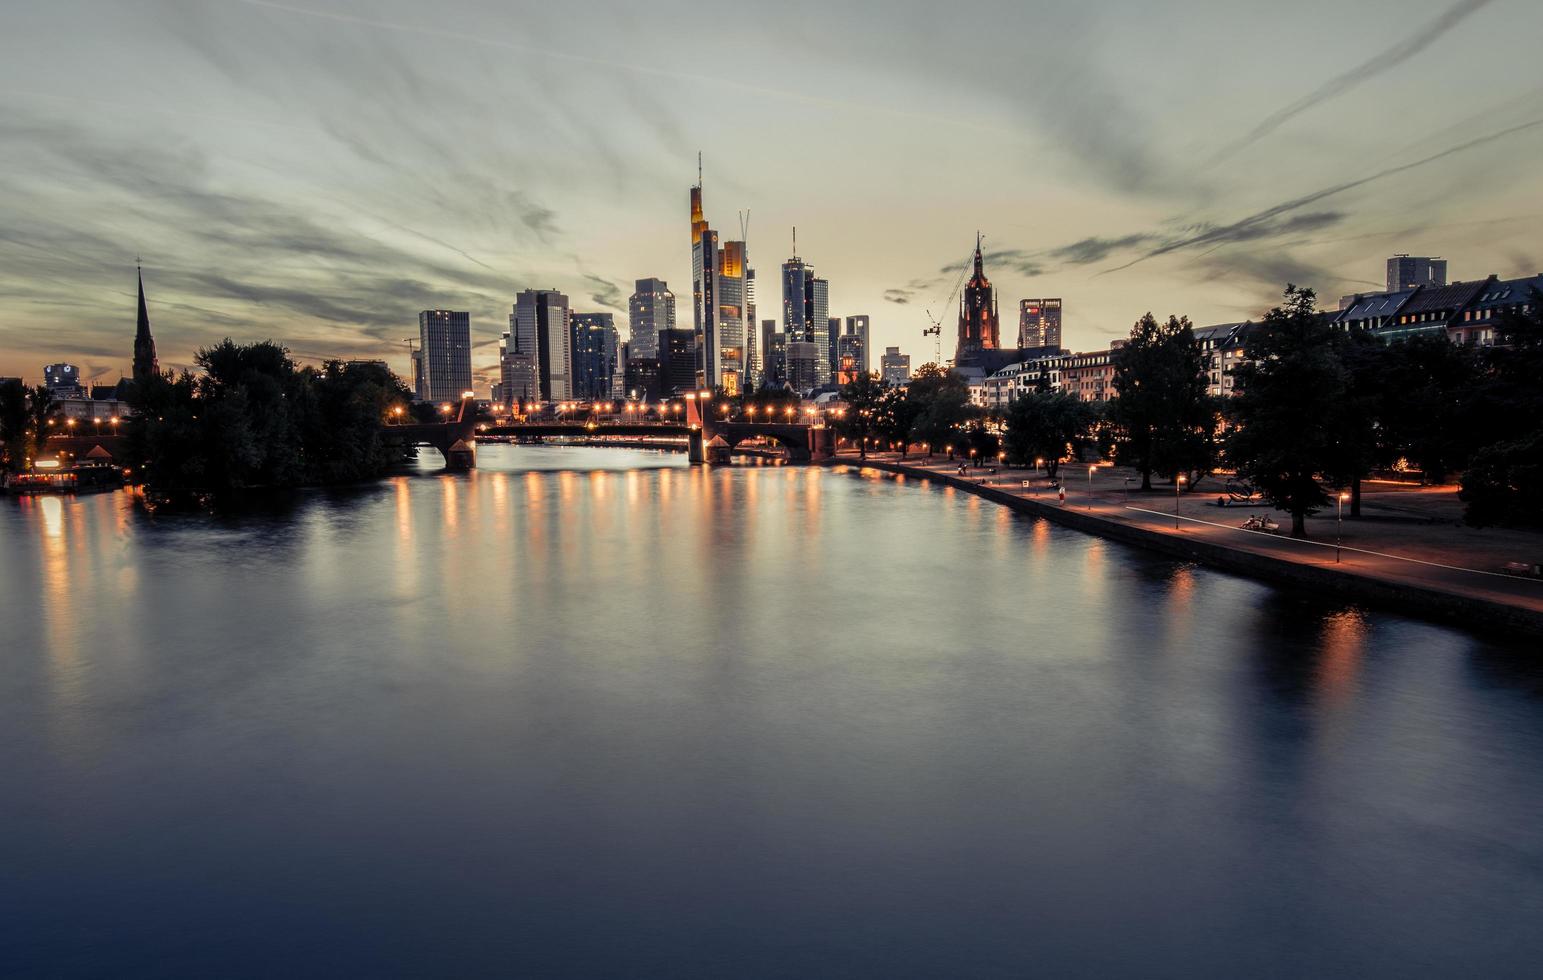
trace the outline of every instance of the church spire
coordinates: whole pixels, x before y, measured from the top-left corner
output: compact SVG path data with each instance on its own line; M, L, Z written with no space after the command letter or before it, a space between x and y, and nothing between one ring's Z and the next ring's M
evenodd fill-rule
M138 306L136 332L134 343L133 378L137 381L159 373L159 368L155 345L151 332L144 291L142 269L136 260L136 269L138 281Z

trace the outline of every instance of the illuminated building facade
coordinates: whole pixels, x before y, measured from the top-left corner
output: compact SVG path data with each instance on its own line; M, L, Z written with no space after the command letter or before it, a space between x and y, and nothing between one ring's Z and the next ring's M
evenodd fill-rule
M977 235L973 273L963 290L960 302L956 356L956 364L968 359L969 355L985 350L1000 349L998 309L993 287L984 274L980 235Z
M1037 298L1020 300L1020 315L1018 345L1020 349L1054 348L1059 349L1061 342L1062 299L1058 298Z
M747 371L747 336L751 327L749 306L753 298L749 284L754 275L749 265L746 242L740 241L721 242L705 218L700 180L690 191L692 242L693 294L693 330L696 336L697 360L697 385L704 387L723 387L731 394L737 394L744 384Z
M614 324L614 315L609 313L585 313L571 315L571 339L573 394L575 398L591 401L611 398L619 371L619 336Z
M510 321L513 345L516 353L530 355L536 368L538 395L542 402L566 401L574 397L572 385L571 316L568 297L555 290L539 290L527 289L518 294Z
M882 379L889 385L893 387L903 386L909 382L911 369L910 364L910 355L902 353L898 347L888 347L880 359Z

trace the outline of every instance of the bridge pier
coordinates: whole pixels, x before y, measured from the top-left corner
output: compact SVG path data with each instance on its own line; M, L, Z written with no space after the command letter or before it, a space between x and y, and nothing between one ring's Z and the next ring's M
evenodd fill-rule
M705 465L708 461L707 456L705 435L702 429L698 428L688 431L688 460L691 465Z

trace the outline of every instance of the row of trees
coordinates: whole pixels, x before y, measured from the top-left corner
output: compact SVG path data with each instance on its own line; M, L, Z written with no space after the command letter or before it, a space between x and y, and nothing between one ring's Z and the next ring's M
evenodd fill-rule
M1112 355L1114 397L1101 405L1051 390L1047 379L1012 403L1003 419L992 421L970 403L964 379L934 364L922 367L905 391L891 389L870 375L842 389L848 412L841 433L864 447L869 441L974 449L979 457L995 456L997 432L1009 461L1022 466L1040 460L1053 477L1062 461L1095 450L1137 470L1143 490L1151 490L1154 476L1175 480L1185 474L1190 484L1225 464L1273 505L1291 514L1293 535L1305 534L1305 518L1331 503L1331 489L1349 492L1352 518L1360 515L1360 482L1375 470L1406 464L1438 482L1461 472L1465 517L1470 524L1543 525L1543 297L1534 293L1528 305L1499 324L1500 345L1484 348L1452 344L1443 336L1418 336L1388 345L1364 332L1343 332L1317 311L1314 291L1288 286L1282 304L1268 313L1246 341L1243 364L1234 373L1235 396L1224 399L1210 394L1208 358L1186 318L1144 316Z
M52 391L44 386L29 387L13 379L0 384L0 472L20 472L41 453L53 425L59 421L60 408Z
M142 481L159 493L220 492L256 487L279 488L352 482L377 477L411 453L411 449L385 440L384 423L391 408L409 403L411 393L382 364L329 362L318 369L297 367L284 348L271 342L241 345L229 340L199 351L194 359L201 373L166 374L136 382L129 400L135 412L125 427L129 459L143 462Z

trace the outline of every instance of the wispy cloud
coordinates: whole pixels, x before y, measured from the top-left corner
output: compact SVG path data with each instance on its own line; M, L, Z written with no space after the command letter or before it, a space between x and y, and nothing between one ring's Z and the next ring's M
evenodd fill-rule
M1460 0L1415 33L1388 47L1369 59L1326 81L1307 95L1269 114L1247 133L1222 148L1205 165L1214 166L1266 137L1297 116L1346 93L1366 82L1400 65L1424 51L1467 18L1489 4L1493 0Z

